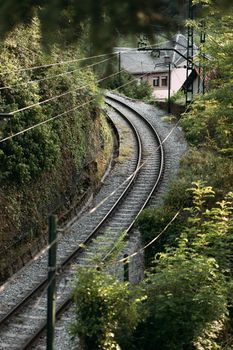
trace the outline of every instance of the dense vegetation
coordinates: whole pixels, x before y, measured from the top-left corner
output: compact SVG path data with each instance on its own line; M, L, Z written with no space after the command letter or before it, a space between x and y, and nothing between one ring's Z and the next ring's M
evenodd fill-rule
M69 45L64 51L53 45L48 55L40 47L40 26L36 17L30 26L21 26L9 35L1 45L0 90L0 106L3 113L15 112L0 122L0 138L4 139L31 127L36 127L24 133L0 143L0 206L1 212L0 225L1 237L0 235L1 248L1 274L8 265L10 271L10 260L17 269L19 257L25 262L30 255L28 250L36 238L41 238L46 231L47 216L51 212L57 212L59 216L69 209L89 186L95 186L98 180L102 175L108 158L111 152L111 136L103 116L100 111L101 105L101 98L92 69L87 67L96 61L88 60L82 66L78 60L84 58L79 45ZM45 66L37 69L24 69L33 66ZM66 64L49 64L68 61ZM49 122L45 121L52 118Z
M206 70L208 93L194 101L190 111L182 116L181 123L190 145L190 149L182 161L180 170L160 208L144 211L137 223L142 235L143 244L148 243L179 213L158 242L145 251L146 277L139 286L133 287L118 281L103 270L79 270L74 291L76 306L76 318L72 330L74 336L79 335L83 349L120 349L187 350L230 350L233 346L232 266L233 224L233 196L230 190L233 184L232 91L233 76L232 67L233 44L231 7L228 14L222 14L220 8L229 6L231 1L203 0L205 6L205 23L208 34L206 44L201 49L203 64ZM95 49L111 48L115 41L115 31L119 26L122 33L150 32L155 18L158 25L169 23L170 29L176 21L179 5L184 1L145 1L109 3L92 1L86 2L60 1L56 9L53 1L19 2L12 0L1 3L1 32L5 34L17 24L23 22L29 23L37 12L42 26L43 40L38 33L38 23L33 22L31 29L17 29L17 44L12 33L2 46L1 86L14 85L14 93L10 90L1 90L1 109L7 113L71 89L72 93L63 97L61 104L54 101L48 105L42 105L15 115L2 128L2 137L9 135L33 124L43 121L48 114L53 116L73 107L76 103L89 102L95 97L93 103L61 120L56 120L52 128L49 124L19 137L15 143L8 141L1 146L1 161L2 171L0 180L5 187L1 194L2 198L3 222L11 223L17 234L23 232L22 218L38 215L36 203L30 201L28 206L22 206L30 198L29 191L33 190L33 197L45 195L43 188L45 182L48 196L63 188L62 195L66 196L65 188L71 186L62 162L67 159L74 171L73 178L80 180L80 172L87 160L86 152L93 139L86 125L95 125L100 115L96 102L97 93L90 70L78 69L74 74L76 83L74 87L70 74L54 80L36 81L28 90L26 80L44 78L44 70L17 73L13 68L44 64L51 58L55 61L71 59L79 54L75 46L63 51L56 47L50 47L49 57L39 49L39 41L54 40L56 28L64 44L71 43L82 31L87 21ZM65 72L64 67L57 66L46 69L46 74L56 74ZM40 211L44 214L62 199L55 195L54 201ZM31 226L28 231L33 235L41 229L37 219L37 227ZM98 137L104 142L107 133L102 129ZM88 85L88 90L72 91L83 85ZM194 22L195 29L200 30L200 23ZM15 195L17 186L24 190ZM79 67L69 63L68 69ZM4 71L9 71L9 78L5 77ZM175 21L169 21L171 12ZM94 142L94 148L102 145ZM7 239L2 234L2 242Z
M3 0L0 5L0 34L3 36L10 30L20 23L29 23L32 19L36 12L40 20L43 36L43 42L48 48L48 43L55 42L63 43L65 41L71 42L76 41L88 23L89 27L89 36L92 47L97 51L111 50L117 42L119 30L122 35L130 33L137 33L146 32L152 36L154 32L155 26L159 29L162 25L168 29L180 27L180 18L183 11L185 0L176 0L172 1L166 0L147 0L146 5L144 0L131 1L121 0L117 2L91 0L86 2L69 0L61 0L55 2L51 0L45 2L44 0L30 1L24 0L19 3L15 0ZM11 12L14 7L14 13ZM150 24L153 23L153 28Z
M150 85L149 85L147 81L142 80L139 82L137 78L135 78L127 72L123 71L118 76L114 78L109 80L106 85L106 88L113 90L128 97L136 99L148 99L148 100L152 98L152 89Z
M233 313L232 309L233 275L233 262L232 258L233 244L233 165L232 133L233 129L232 108L232 89L233 83L232 68L233 54L232 13L222 14L212 1L205 1L207 40L201 51L206 57L202 63L205 67L207 94L196 98L189 111L182 116L181 124L189 142L189 150L182 160L180 169L165 198L163 206L157 209L147 209L141 215L137 223L142 235L143 245L147 244L159 234L170 221L171 223L159 240L145 249L145 262L147 270L147 276L139 286L130 289L132 306L136 298L140 299L136 306L136 320L134 315L133 331L129 334L127 346L121 343L113 323L110 330L102 329L107 334L112 333L112 342L108 348L117 349L117 341L122 349L209 350L230 350L233 346ZM90 316L98 323L101 309L106 307L104 300L98 305L99 296L96 290L92 300L99 309ZM114 294L109 287L105 289L108 300L113 298L114 312L119 313ZM76 298L76 312L78 325L82 308ZM193 24L197 31L200 27L200 23L196 20ZM125 296L128 296L129 286L125 283ZM101 278L108 280L109 276L103 274ZM80 328L76 327L76 332L81 335Z

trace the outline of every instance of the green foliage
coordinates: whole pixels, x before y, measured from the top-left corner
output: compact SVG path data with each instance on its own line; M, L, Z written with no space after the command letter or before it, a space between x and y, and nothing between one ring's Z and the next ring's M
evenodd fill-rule
M137 306L140 299L135 298L127 283L121 283L115 277L101 271L95 269L79 268L77 272L73 294L75 305L75 321L72 327L72 334L79 337L81 343L82 349L90 350L95 349L107 350L112 349L119 349L118 343L122 349L127 349L128 344L132 333L135 328L138 321Z
M232 69L233 51L233 36L232 32L233 18L233 14L232 7L228 9L228 14L222 14L218 6L212 6L212 1L209 1L210 5L205 8L209 16L204 18L206 31L208 34L206 37L206 43L200 47L200 61L205 70L205 83L207 90L207 94L196 99L193 104L190 111L183 116L182 125L191 144L196 145L205 145L222 155L232 158L233 154L233 129L232 106L232 95L233 73ZM202 25L202 20L194 22L194 28L200 31L203 30ZM206 55L208 59L204 59L202 55Z
M165 196L163 205L159 208L155 209L149 209L144 210L137 221L142 237L143 244L146 244L159 234L180 208L181 213L161 237L145 251L145 265L150 267L151 261L156 253L163 250L165 245L177 246L176 240L180 235L187 223L188 214L181 209L192 205L192 195L191 191L187 191L193 181L200 179L211 186L216 193L216 197L220 202L226 193L233 187L233 167L231 159L225 159L221 156L217 156L211 152L203 149L199 150L195 149L190 149L182 160L181 165L176 178L172 182L168 192ZM213 203L213 198L209 197L206 203L206 209L211 207Z
M167 0L148 0L146 4L141 0L136 2L121 0L117 2L112 2L88 1L88 2L65 0L44 2L43 0L31 1L23 1L7 0L0 3L0 31L1 37L20 23L30 23L36 11L40 20L43 36L43 42L47 45L52 42L74 42L88 23L90 40L95 50L112 49L115 45L117 41L118 28L122 35L140 33L144 32L153 36L155 28L164 26L165 30L169 30L180 27L181 15L183 11L183 2L179 0L175 0L171 2ZM14 7L14 13L11 11Z
M147 245L153 239L160 234L167 224L168 224L175 214L174 208L172 208L169 206L163 206L156 209L149 209L144 210L138 219L136 224L139 229L141 233L141 238L143 246ZM179 215L170 227L166 230L162 236L146 249L144 254L145 262L145 267L148 268L150 267L156 253L163 251L165 245L169 245L173 246L177 245L177 239L184 228L186 222L185 218L181 215Z
M170 100L173 104L174 103L181 105L185 105L185 98L184 91L180 90L178 90L175 94L171 96Z
M222 272L232 276L233 272L233 262L232 258L233 240L233 193L229 192L223 200L218 202L211 208L206 207L206 202L208 198L214 196L214 192L211 187L205 187L201 182L194 183L194 187L190 189L193 194L193 206L185 209L190 213L187 221L187 225L183 235L186 236L189 241L190 246L198 253L210 257L214 257L218 264Z
M163 350L192 349L192 343L196 338L200 336L208 324L225 317L227 313L226 283L223 277L219 272L216 263L213 259L200 256L183 248L182 245L174 250L168 250L164 253L157 256L155 270L149 276L146 282L147 299L142 306L147 309L148 316L146 320L141 326L141 332L144 334L139 349Z
M150 99L152 96L152 89L151 87L147 82L142 80L140 82L131 75L126 72L122 72L119 76L113 79L108 83L107 87L110 89L116 89L121 93L131 98L140 99Z
M135 336L138 349L199 349L220 349L220 343L216 339L221 339L227 324L228 307L232 305L231 293L232 289L232 280L233 266L232 262L233 234L233 196L230 192L224 200L218 202L210 208L209 200L213 200L215 194L212 188L196 181L189 190L193 198L193 203L190 207L185 209L186 217L180 218L182 225L176 224L174 228L170 228L168 234L173 234L177 230L176 244L167 238L163 244L168 243L167 247L162 246L162 252L156 254L153 266L145 283L147 298L142 306L145 312L146 318L138 327ZM160 224L162 220L160 216L154 218L151 216L152 222L142 220L141 226L142 232L152 226ZM172 213L168 211L163 217L169 220ZM154 249L154 254L159 250Z
M178 202L175 197L176 192L178 196L178 198L183 196L184 200L183 201L179 200L180 204L185 205L190 204L190 193L184 192L190 185L194 181L201 180L207 183L212 186L218 197L221 198L226 194L233 185L233 164L231 159L224 158L223 156L218 155L210 150L201 148L197 149L192 147L186 154L181 161L181 167L179 170L178 175L171 187L171 194L168 195L168 202L173 203ZM184 185L180 184L183 183Z
M132 298L133 292L126 289L126 284L119 284L114 277L106 275L99 271L82 269L78 273L75 287L76 313L76 323L73 329L74 334L79 334L84 349L116 349L118 343L122 349L159 350L175 350L179 349L186 350L221 349L221 345L226 344L225 329L229 330L228 315L232 305L232 280L233 208L233 194L229 193L224 200L216 202L210 209L215 194L212 188L199 181L194 183L188 191L193 199L191 205L185 209L185 215L175 228L170 228L170 234L178 235L177 239L169 242L169 247L160 242L160 247L163 251L156 254L149 273L139 289L137 287L138 299ZM149 231L149 227L157 220L158 230L165 227L172 213L168 210L164 216L159 208L153 216L147 216L148 220L144 221L142 216L138 222L141 230ZM119 329L118 324L125 325ZM122 317L122 310L126 311ZM145 240L152 239L148 236ZM113 316L110 310L114 310ZM129 306L129 310L124 309Z
M0 83L2 87L8 86L9 88L0 90L0 104L2 112L12 112L30 105L35 104L32 108L17 112L2 125L1 139L21 131L71 109L82 103L93 100L90 106L83 106L81 111L77 109L63 117L40 126L14 138L0 144L0 166L1 170L0 181L22 183L26 183L42 174L56 165L64 151L72 154L77 168L83 163L90 133L88 122L92 121L94 114L98 113L96 97L97 93L93 73L88 69L81 68L76 64L61 65L33 70L23 70L30 65L43 65L48 63L48 56L40 49L40 31L37 19L35 19L31 27L22 27L17 29L7 38L2 46L1 57L2 64L0 68ZM75 54L81 56L76 47L67 48L65 53L55 47L49 57L49 61L54 60L68 60ZM36 103L64 94L62 96L40 105ZM46 79L49 75L51 79Z

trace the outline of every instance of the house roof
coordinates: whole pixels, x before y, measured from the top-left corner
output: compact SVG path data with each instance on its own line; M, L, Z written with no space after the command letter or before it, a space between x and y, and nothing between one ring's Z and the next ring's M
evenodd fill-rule
M121 67L127 71L132 74L140 74L149 73L164 72L168 70L168 66L164 62L164 56L170 56L170 62L175 66L183 64L186 62L185 58L180 56L178 52L167 50L160 50L160 57L156 58L152 56L151 51L138 51L137 49L127 48L116 48L117 51L121 53ZM182 34L177 34L170 40L157 45L157 49L175 49L180 52L181 52L183 56L187 57L187 41L186 37ZM198 54L197 53L197 48L198 47L194 46L194 55Z

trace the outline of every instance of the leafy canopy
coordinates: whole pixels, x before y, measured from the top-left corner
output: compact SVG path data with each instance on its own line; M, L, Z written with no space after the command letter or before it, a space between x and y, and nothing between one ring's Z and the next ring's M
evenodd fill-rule
M143 33L152 34L158 28L162 27L168 29L173 29L178 27L183 9L184 0L147 0L146 2L142 0L132 1L133 0L106 1L86 0L88 1L64 0L55 1L53 0L46 1L42 0L32 1L24 0L20 1L14 0L6 0L1 2L0 7L0 33L2 37L17 25L21 23L29 24L37 12L40 19L44 43L57 42L59 39L72 41L77 39L87 22L90 26L90 35L91 41L96 50L99 48L111 49L116 41L116 35L119 30L121 34L136 33Z

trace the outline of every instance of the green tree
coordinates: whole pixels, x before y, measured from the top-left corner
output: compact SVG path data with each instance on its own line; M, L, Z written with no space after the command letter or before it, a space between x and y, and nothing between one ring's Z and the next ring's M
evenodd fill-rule
M227 292L226 283L222 274L218 271L218 267L214 259L205 257L188 250L181 241L179 248L175 249L169 249L164 253L158 255L155 262L156 266L149 275L145 283L147 298L142 307L146 309L147 315L145 322L141 324L137 331L139 335L138 340L139 344L138 349L154 350L158 349L171 350L183 349L186 350L193 349L193 343L211 323L225 318L227 314Z
M120 347L123 349L128 349L132 333L138 322L137 304L141 300L136 298L134 293L129 288L128 283L119 282L115 277L110 275L105 272L99 271L93 268L79 268L77 271L73 296L75 304L75 321L72 327L72 334L79 337L82 348L86 350L99 349L103 350L116 349Z
M219 201L211 207L207 206L206 203L209 197L214 197L214 192L211 187L203 186L202 182L198 182L190 189L193 193L193 206L185 209L190 213L187 221L187 225L184 231L184 235L188 240L191 247L198 253L210 257L214 257L218 264L223 274L232 276L233 270L233 261L232 257L233 241L233 193L229 192L222 201Z
M200 48L200 60L205 72L205 83L207 91L206 95L196 99L193 104L190 112L185 115L181 123L191 144L208 147L222 155L232 158L233 152L233 129L232 106L232 97L233 75L232 65L233 57L233 35L232 31L233 21L233 8L229 7L227 14L221 12L217 6L213 6L212 1L207 1L206 9L207 13L201 20L196 20L193 24L195 29L199 31L203 30L203 20L205 21L206 41Z
M227 341L224 335L226 328L230 338L231 328L226 316L232 314L232 280L233 216L233 200L232 193L227 194L225 198L221 201L214 202L215 193L211 187L206 186L201 182L196 182L189 190L193 198L193 204L184 211L181 218L168 231L169 236L160 242L159 247L151 249L149 262L151 266L151 255L161 249L162 253L157 253L148 278L145 282L147 298L142 306L147 316L145 321L140 324L135 335L137 346L141 349L182 349L187 350L196 349L220 349L220 345ZM146 233L146 238L148 244L148 232L156 232L147 228L154 225L153 221L161 226L163 220L169 221L171 212L161 214L157 209L155 217L146 215L147 221L142 216L139 222L140 226ZM177 235L176 242L173 236L175 232Z
M172 1L166 0L149 0L145 3L143 0L133 1L121 0L117 2L91 0L86 2L70 0L61 0L57 1L51 0L45 2L44 0L30 1L24 0L19 2L15 0L2 0L0 4L0 34L4 35L20 23L24 23L29 24L36 12L40 19L44 42L58 41L59 39L69 41L77 40L77 38L83 30L83 26L88 23L91 41L96 49L111 49L116 42L117 30L118 28L123 35L131 33L142 33L153 34L154 30L162 26L167 29L171 29L180 26L180 14L183 10L183 0L176 0Z

